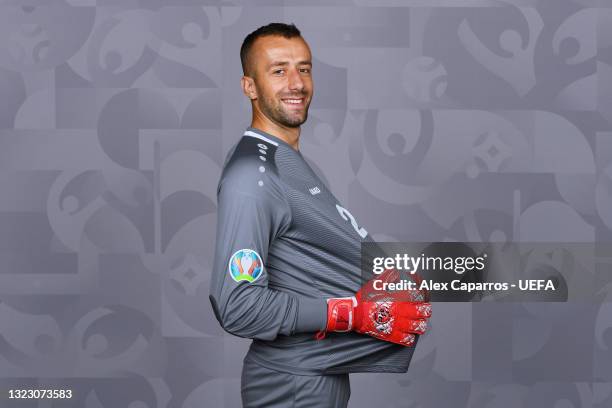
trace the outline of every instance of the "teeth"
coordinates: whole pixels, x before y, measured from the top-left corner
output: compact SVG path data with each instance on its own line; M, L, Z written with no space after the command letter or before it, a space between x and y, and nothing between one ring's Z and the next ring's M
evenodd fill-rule
M292 104L300 104L302 101L302 99L285 99L284 102Z

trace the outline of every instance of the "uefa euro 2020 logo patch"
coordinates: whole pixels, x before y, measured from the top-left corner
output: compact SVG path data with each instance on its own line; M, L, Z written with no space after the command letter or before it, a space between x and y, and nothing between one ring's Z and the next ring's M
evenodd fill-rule
M229 272L233 280L237 282L245 281L252 282L259 278L262 273L263 265L261 258L257 252L249 249L242 249L235 252L229 260Z

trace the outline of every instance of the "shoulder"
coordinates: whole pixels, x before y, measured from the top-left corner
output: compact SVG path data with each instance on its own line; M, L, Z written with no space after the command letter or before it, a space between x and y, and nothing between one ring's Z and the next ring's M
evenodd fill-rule
M280 189L278 171L275 161L275 157L277 146L269 141L263 140L256 137L245 135L238 142L231 150L226 160L218 187L218 191L229 190L233 192L242 193L254 196L267 196L272 192L279 193Z

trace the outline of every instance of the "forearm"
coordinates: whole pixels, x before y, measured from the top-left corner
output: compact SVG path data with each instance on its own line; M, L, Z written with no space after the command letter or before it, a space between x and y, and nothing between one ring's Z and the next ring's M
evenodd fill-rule
M228 332L241 337L266 340L271 340L280 335L291 335L295 333L310 332L316 332L325 328L327 316L327 306L324 299L313 299L282 292L266 287L243 284L235 288L230 292L211 293L210 298L216 317L223 328Z

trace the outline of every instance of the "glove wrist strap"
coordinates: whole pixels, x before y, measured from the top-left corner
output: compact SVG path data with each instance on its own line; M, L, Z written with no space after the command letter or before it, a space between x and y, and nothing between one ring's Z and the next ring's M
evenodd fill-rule
M327 299L327 324L326 331L341 332L347 332L353 330L354 316L354 307L356 306L357 302L355 297L346 297L344 298L331 298Z

